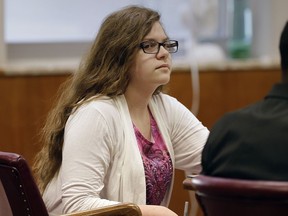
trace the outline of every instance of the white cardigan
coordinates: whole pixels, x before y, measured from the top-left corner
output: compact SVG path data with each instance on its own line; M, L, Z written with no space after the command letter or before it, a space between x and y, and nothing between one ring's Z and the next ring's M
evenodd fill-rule
M48 185L43 195L44 201L49 211L50 215L58 215L64 213L90 209L97 207L113 204L120 202L132 202L138 204L146 204L146 190L144 169L127 104L123 94L114 99L108 98L94 99L83 105L74 113L69 118L66 125L64 138L63 157L62 165L58 174ZM153 97L149 106L169 151L174 168L184 170L189 173L199 173L201 169L200 161L202 149L206 141L209 132L186 107L170 96L161 93ZM172 190L173 180L165 196L162 205L168 206Z

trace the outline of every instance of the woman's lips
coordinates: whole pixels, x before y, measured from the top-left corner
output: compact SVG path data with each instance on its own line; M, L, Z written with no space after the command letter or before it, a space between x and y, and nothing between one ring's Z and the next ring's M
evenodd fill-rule
M166 68L170 69L170 68L168 64L163 64L161 65L155 69Z

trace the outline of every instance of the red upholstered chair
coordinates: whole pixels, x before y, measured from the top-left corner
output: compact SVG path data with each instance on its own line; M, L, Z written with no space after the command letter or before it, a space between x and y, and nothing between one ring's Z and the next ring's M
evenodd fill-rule
M183 183L185 189L194 190L198 201L202 209L205 216L274 216L288 216L288 182L264 181L249 180L231 179L199 175L192 178L187 178Z
M11 216L49 216L45 205L42 199L42 197L36 184L30 169L25 159L20 155L14 153L4 152L0 152L0 215ZM102 216L123 215L138 216L142 215L140 210L138 206L132 203L123 203L115 205L99 208L91 210L74 213L70 214L66 214L66 216Z
M9 205L5 207L6 210L11 209L12 214L13 216L34 215L49 216L37 186L32 175L28 165L24 159L24 158L17 154L4 152L0 152L0 177L3 188L2 192L0 196L7 197ZM3 209L2 203L0 204Z

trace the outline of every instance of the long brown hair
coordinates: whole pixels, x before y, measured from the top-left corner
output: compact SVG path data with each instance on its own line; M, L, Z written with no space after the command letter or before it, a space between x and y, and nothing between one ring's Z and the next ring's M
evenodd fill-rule
M113 13L104 20L87 56L82 61L77 72L70 77L61 87L59 91L56 106L50 111L46 122L41 133L41 142L43 146L40 152L36 155L33 170L41 192L44 191L47 185L59 170L62 162L62 152L64 136L64 130L66 122L71 113L93 96L100 95L104 95L112 97L123 94L125 91L129 82L129 69L132 64L140 43L143 39L150 31L154 23L160 20L160 16L158 12L150 9L138 6L129 6ZM156 90L156 93L160 91L161 87Z

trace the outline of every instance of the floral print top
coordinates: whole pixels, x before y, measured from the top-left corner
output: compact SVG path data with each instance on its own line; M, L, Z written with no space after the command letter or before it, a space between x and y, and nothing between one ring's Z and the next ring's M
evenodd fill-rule
M155 205L160 205L162 201L171 182L172 176L172 172L173 168L171 158L168 151L163 139L161 135L156 122L153 117L151 113L150 114L151 134L153 142L146 139L136 127L133 123L133 125L138 145L142 158L144 166L146 183L146 204Z

